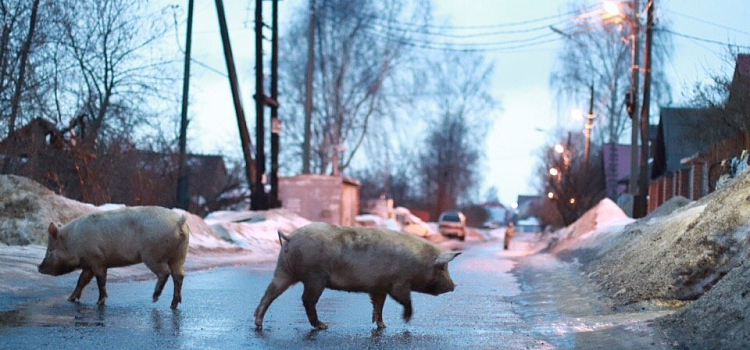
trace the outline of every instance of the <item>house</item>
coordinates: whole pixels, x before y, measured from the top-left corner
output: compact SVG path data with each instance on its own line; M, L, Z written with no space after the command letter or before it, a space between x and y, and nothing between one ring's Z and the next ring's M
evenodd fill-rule
M5 172L27 177L64 196L93 204L118 203L129 205L156 205L171 207L175 205L179 155L172 153L164 153L139 150L129 143L110 143L97 152L77 144L75 135L67 130L61 130L51 121L38 117L16 130L12 137L0 141L0 167L7 162ZM200 214L215 210L228 204L238 197L228 198L226 192L238 188L240 184L228 175L222 156L187 154L188 183L191 200L189 211Z
M282 203L282 207L290 210L309 220L319 222L326 222L331 224L351 226L355 224L355 218L359 213L360 197L360 184L357 180L341 176L336 176L309 174L304 174L292 177L283 177L279 179L279 198Z
M688 109L666 108L662 110L653 166L652 180L649 189L649 199L648 208L649 212L674 196L680 195L695 200L713 192L718 179L726 170L722 165L724 161L740 155L742 151L750 148L750 135L745 131L740 131L743 126L747 128L750 124L738 125L736 121L750 119L750 54L738 55L732 82L729 87L729 95L724 107L720 108Z

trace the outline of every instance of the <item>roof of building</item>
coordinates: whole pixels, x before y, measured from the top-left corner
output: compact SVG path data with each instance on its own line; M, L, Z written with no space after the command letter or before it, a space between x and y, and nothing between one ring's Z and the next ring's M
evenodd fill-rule
M712 144L733 135L736 131L720 115L719 110L707 108L661 108L660 119L657 139L655 144L654 163L652 178L658 177L665 173L672 173L678 171L682 168L681 160L706 149Z

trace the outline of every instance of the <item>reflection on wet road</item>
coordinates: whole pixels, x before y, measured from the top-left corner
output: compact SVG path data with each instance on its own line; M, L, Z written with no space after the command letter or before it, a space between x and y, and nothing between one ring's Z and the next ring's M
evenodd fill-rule
M272 275L272 265L224 268L188 274L184 285L182 305L173 312L169 307L171 281L159 303L150 303L153 281L110 283L108 304L104 307L96 307L96 287L88 286L79 304L64 300L70 290L60 290L59 295L23 303L15 310L0 312L0 349L42 348L69 349L104 348L169 348L414 348L419 349L576 348L583 344L575 329L566 326L567 318L547 304L555 302L553 292L544 300L509 272L512 262L497 257L498 245L494 242L471 248L456 260L450 271L459 285L456 291L436 297L413 293L414 317L407 325L400 318L402 307L389 298L385 305L384 318L388 328L378 331L371 322L371 305L367 294L325 291L318 305L319 316L331 327L324 331L311 331L301 302L302 286L297 284L276 300L267 313L262 333L255 331L252 314ZM567 330L561 333L554 328L555 322ZM578 321L586 327L586 321Z

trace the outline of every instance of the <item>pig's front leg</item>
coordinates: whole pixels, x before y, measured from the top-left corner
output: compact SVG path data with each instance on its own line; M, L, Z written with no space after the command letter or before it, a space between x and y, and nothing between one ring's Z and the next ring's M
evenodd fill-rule
M94 275L93 271L90 269L83 269L80 275L75 289L68 299L70 301L74 301L79 300L82 294L82 291L86 285L90 282Z
M413 313L412 309L412 305L410 296L411 290L408 285L400 284L395 284L391 289L389 295L404 307L403 318L405 322L409 322Z
M370 293L370 296L373 307L372 322L377 322L377 328L387 328L383 320L382 313L383 308L386 298L386 293L377 293Z
M98 305L104 305L107 297L106 286L107 273L107 269L103 267L97 268L93 271L96 278L99 291L99 298L97 302Z

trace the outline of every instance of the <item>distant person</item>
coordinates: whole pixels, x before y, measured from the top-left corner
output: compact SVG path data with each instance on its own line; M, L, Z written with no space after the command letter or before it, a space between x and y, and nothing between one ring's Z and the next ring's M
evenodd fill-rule
M504 243L504 249L507 250L509 249L510 243L514 235L514 226L513 222L510 222L507 227L505 232Z

